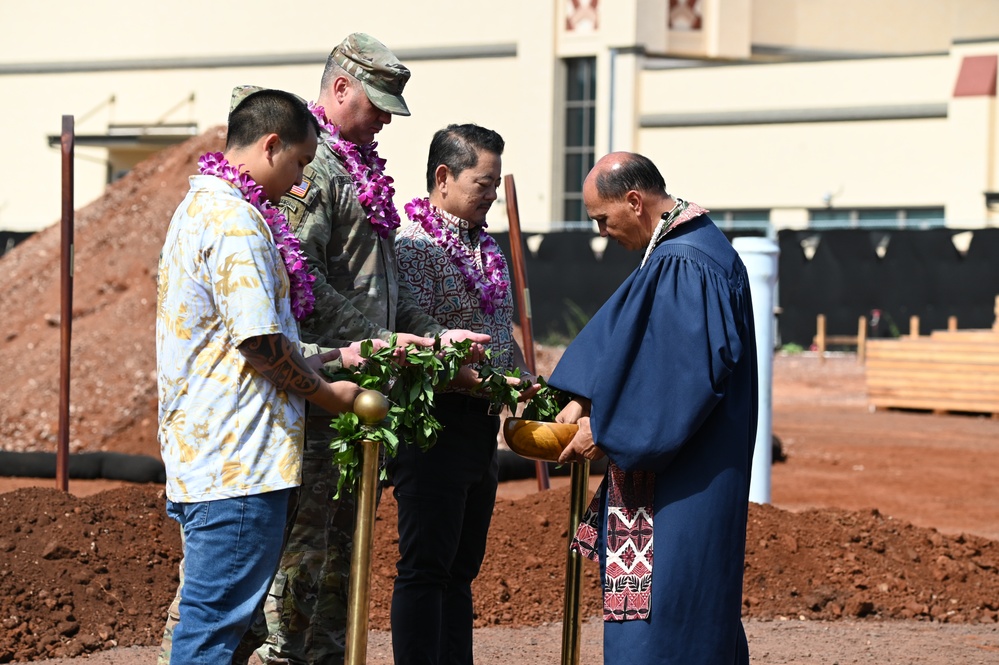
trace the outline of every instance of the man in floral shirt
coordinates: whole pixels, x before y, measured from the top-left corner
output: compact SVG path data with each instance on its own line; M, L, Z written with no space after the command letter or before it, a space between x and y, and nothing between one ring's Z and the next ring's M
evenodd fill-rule
M402 444L390 468L397 503L400 558L390 614L395 664L425 663L472 664L472 585L482 561L497 488L498 473L497 452L498 416L490 410L490 399L467 388L454 386L436 395L433 414L443 426L435 446L426 452ZM512 297L507 263L495 241L485 231L487 213L497 197L504 141L497 132L474 125L450 125L433 136L428 162L427 183L429 198L416 199L405 207L413 222L395 239L401 279L424 311L444 326L468 329L490 335L491 366L508 372L516 367L528 374L523 355L512 334Z
M350 408L360 388L349 382L326 383L317 372L320 362L306 362L300 351L295 314L308 309L308 286L301 273L288 268L301 262L294 247L274 241L288 234L284 218L269 204L289 189L315 155L317 130L304 103L289 93L265 89L247 97L231 112L225 153L208 153L199 160L200 174L191 177L191 188L170 223L159 264L156 333L159 410L158 437L167 474L167 513L181 524L184 544L183 578L179 589L179 621L165 639L164 656L172 663L228 663L274 577L292 495L300 482L305 400L339 412Z
M332 349L366 338L388 339L399 331L398 344L431 344L423 335L440 335L445 342L469 339L477 343L488 342L488 336L447 329L422 311L407 291L400 290L393 243L399 217L394 205L392 179L384 174L385 161L376 155L375 135L397 115L411 115L402 94L411 72L383 44L367 34L351 33L329 55L314 112L323 129L315 160L306 168L303 179L282 199L281 206L299 240L314 276L315 310L301 323L303 341ZM268 638L256 654L266 663L341 663L344 656L350 556L355 510L354 497L345 491L335 500L338 473L332 462L330 414L313 408L307 415L302 487L297 512L275 581L265 605Z

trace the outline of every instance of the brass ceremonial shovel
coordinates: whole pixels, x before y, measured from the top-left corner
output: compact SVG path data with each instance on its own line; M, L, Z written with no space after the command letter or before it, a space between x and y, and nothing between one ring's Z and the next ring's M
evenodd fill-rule
M375 520L380 443L370 440L365 440L361 442L362 467L356 503L356 513L350 571L345 661L349 665L364 665L366 656L370 595L370 564L373 545L373 529ZM385 396L374 390L364 390L354 400L354 411L363 425L373 425L382 421L388 414L389 403Z
M504 437L511 450L526 458L544 461L556 461L578 430L578 425L545 422L511 417L504 422ZM577 665L579 661L581 626L579 612L581 589L581 570L582 556L567 549L561 661L561 665ZM588 483L589 461L571 466L571 487L569 533L570 542L579 525L585 506Z

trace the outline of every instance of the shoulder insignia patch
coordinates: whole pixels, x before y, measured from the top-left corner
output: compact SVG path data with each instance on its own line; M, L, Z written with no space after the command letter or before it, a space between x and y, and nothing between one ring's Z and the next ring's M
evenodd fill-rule
M292 196L297 198L304 199L312 185L312 181L306 176L304 176L302 182L292 186L288 193Z

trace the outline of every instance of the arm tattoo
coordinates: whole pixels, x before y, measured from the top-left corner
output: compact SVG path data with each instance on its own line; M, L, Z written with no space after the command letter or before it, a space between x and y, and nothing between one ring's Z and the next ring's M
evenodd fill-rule
M282 333L247 338L238 348L250 364L280 390L307 397L319 391L321 379L307 366L303 357Z

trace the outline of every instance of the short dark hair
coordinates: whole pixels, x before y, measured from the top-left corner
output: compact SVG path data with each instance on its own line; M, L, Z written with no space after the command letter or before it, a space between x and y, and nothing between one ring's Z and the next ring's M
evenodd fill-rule
M330 89L336 79L341 76L346 76L349 81L349 86L354 86L357 82L355 78L340 65L334 59L335 50L328 56L321 79L320 90L321 94L327 90Z
M600 197L607 200L620 200L631 190L647 193L663 194L667 193L665 182L663 177L655 165L649 158L637 153L630 153L620 161L620 168L607 168L598 173L596 177L596 188Z
M319 124L308 108L306 103L293 94L279 90L265 89L250 94L229 113L226 149L241 148L251 145L263 136L275 132L284 145L296 145L308 139L310 131L319 136Z
M497 132L474 124L450 124L446 128L439 130L434 134L430 146L427 165L427 192L433 192L435 185L435 173L438 166L444 164L456 178L463 170L475 166L478 161L478 152L483 150L501 156L506 143Z

